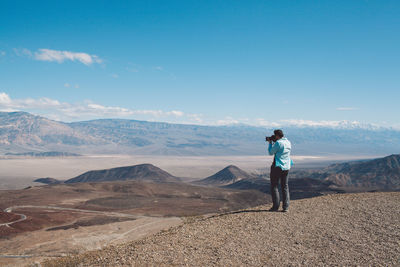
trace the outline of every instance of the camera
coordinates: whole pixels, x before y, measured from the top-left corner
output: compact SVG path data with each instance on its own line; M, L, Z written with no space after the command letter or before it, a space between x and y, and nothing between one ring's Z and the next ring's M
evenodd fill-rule
M271 142L276 142L277 140L275 135L273 135L269 137L267 135L266 140L268 142L273 141Z

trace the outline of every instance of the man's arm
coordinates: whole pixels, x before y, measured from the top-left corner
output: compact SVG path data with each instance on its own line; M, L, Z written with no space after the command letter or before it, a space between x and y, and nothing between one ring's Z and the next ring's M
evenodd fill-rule
M268 149L269 155L273 155L277 152L278 152L280 147L278 142L275 142L273 146L271 142L270 141Z

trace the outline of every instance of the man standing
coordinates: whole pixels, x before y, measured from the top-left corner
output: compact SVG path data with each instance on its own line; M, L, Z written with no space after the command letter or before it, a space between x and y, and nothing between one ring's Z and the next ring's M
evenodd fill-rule
M268 149L269 155L274 155L273 163L271 167L270 178L271 194L273 202L273 206L269 211L278 211L280 204L280 199L278 186L280 181L282 192L283 212L287 212L289 207L289 203L290 199L289 195L288 178L288 173L291 166L292 162L290 158L291 144L289 140L284 137L282 130L275 130L273 136L266 138L269 143Z

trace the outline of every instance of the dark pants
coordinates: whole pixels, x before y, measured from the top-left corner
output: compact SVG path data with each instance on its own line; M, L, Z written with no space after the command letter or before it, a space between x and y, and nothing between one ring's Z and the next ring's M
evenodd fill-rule
M278 186L280 181L282 193L283 209L288 209L290 200L289 194L288 179L288 174L289 170L283 170L279 167L271 166L270 179L271 193L273 204L273 209L278 209L280 205L280 199Z

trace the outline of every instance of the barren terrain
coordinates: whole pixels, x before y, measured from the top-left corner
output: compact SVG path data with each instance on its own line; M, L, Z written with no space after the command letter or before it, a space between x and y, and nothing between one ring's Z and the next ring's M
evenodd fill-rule
M293 201L289 213L267 212L268 206L263 206L238 212L227 213L203 219L200 218L169 230L138 241L116 246L111 246L102 250L85 253L81 255L58 259L46 262L44 266L158 266L166 265L175 266L399 266L400 262L400 192L391 193L374 193L340 194Z
M154 183L139 181L119 181L114 182L61 184L33 187L21 190L0 190L0 209L2 210L0 228L0 264L11 266L39 261L46 257L55 257L67 254L72 254L98 248L112 243L125 242L133 240L180 223L179 217L222 212L239 209L269 202L268 196L258 191L243 191L218 188L206 188L183 183Z

